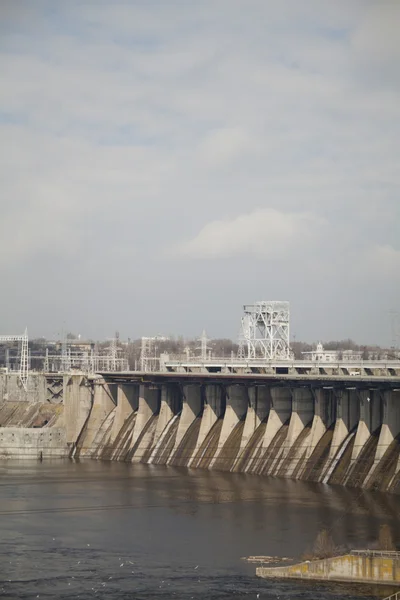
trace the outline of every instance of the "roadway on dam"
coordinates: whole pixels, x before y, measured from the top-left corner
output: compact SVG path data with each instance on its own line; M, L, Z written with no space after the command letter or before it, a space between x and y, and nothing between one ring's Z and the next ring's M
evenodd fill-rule
M354 587L338 584L321 585L296 582L261 580L255 577L255 565L242 561L241 557L251 555L278 555L298 558L310 546L321 528L326 527L333 531L337 543L355 547L365 547L376 539L380 524L386 522L391 526L396 538L400 537L399 511L400 499L396 496L303 482L233 473L90 460L42 462L9 460L0 464L0 515L2 526L0 553L0 597L10 600L36 598L127 600L174 599L181 600L274 599L333 600L384 597L386 590Z
M130 384L149 384L160 385L164 383L199 384L248 385L295 386L324 387L370 389L378 388L392 390L400 389L400 377L378 375L372 376L315 375L305 374L273 374L251 373L240 374L236 373L192 373L170 372L99 372L97 376L113 383Z

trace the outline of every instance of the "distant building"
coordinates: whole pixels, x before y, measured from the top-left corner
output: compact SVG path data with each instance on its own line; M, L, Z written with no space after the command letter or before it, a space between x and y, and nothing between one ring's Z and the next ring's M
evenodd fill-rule
M319 342L315 350L310 351L306 352L302 352L305 360L309 360L315 362L336 362L340 360L347 362L356 361L360 361L362 356L362 351L346 350L325 350L321 342Z
M305 360L309 360L315 362L317 361L322 362L334 362L338 360L338 352L333 350L324 350L322 343L318 343L316 349L311 351L303 352L302 353L305 359Z
M94 347L94 342L90 341L85 341L77 339L67 340L66 345L71 351L78 352L90 352ZM56 350L61 351L63 343L62 341L56 341L55 344ZM55 343L49 341L46 345L49 347Z
M351 361L361 361L362 359L362 351L354 350L343 350L345 351L340 351L341 353L341 360L350 362Z

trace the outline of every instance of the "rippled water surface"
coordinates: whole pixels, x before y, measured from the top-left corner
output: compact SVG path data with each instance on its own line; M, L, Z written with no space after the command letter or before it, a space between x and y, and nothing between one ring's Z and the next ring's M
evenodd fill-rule
M388 591L355 588L262 580L255 577L255 565L244 562L240 557L260 554L299 557L313 541L321 527L331 527L337 543L361 548L376 538L380 523L388 521L400 540L399 515L400 499L395 496L363 493L356 490L239 474L120 463L88 461L82 462L0 462L0 598L16 599L29 598L180 599L279 599L334 600L339 598L384 597Z

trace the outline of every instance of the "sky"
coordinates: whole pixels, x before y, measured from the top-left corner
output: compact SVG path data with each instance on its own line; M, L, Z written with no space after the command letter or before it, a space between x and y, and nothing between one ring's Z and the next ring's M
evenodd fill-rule
M400 5L397 0L196 0L68 0L2 0L0 4L0 170L1 183L0 218L0 334L22 332L27 325L30 336L56 337L64 330L96 339L111 337L117 329L123 339L156 334L198 336L204 328L210 337L238 337L243 305L260 300L290 300L292 338L308 341L351 338L362 343L391 344L390 310L400 310Z

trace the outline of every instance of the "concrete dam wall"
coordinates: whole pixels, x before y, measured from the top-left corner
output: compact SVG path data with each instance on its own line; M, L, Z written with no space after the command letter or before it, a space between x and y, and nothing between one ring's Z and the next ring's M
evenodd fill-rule
M36 376L45 380L31 388L42 392L9 395L0 405L0 454L21 455L13 450L4 428L12 427L21 431L21 447L31 444L35 456L40 450L40 441L24 438L24 429L45 428L56 434L42 451L44 458L55 455L108 460L117 460L258 474L395 492L400 492L400 384L383 382L330 385L310 385L302 380L255 382L173 380L159 383L109 380L99 377L90 380L82 375L66 375L60 380L47 380L45 375ZM11 389L10 384L3 384L2 389Z
M62 402L63 378L59 377L46 379L43 375L34 376L30 378L28 388L25 392L16 374L1 374L0 379L0 459L11 458L19 458L68 457L69 451L66 439L66 432L64 418L64 406Z

